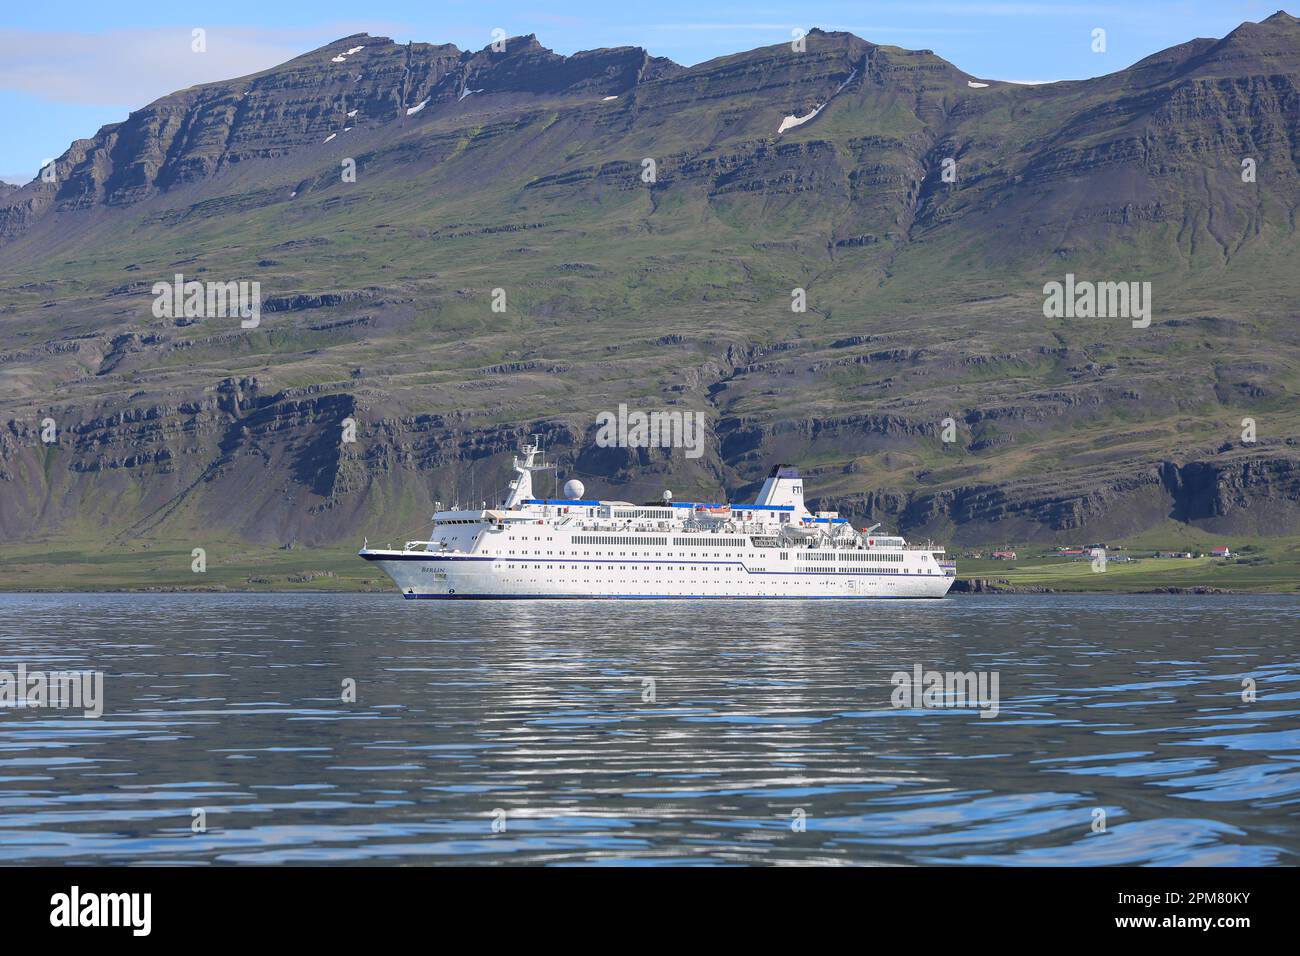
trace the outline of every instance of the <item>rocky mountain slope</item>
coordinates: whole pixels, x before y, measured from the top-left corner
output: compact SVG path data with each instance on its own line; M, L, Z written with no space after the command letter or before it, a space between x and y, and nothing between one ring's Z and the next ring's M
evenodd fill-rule
M55 177L0 194L0 541L188 541L207 533L253 542L333 545L421 528L434 501L493 499L521 435L543 433L564 477L581 477L591 493L621 498L745 496L777 459L803 465L813 497L860 518L960 542L1121 536L1173 520L1224 533L1300 532L1296 211L1300 201L1300 21L1281 12L1218 40L1196 39L1098 79L1028 87L969 75L930 52L876 45L849 34L812 32L802 53L783 43L686 68L632 47L559 57L528 36L477 52L353 35L255 76L178 91L75 143L55 163ZM619 407L703 411L710 428L706 454L597 447L596 416ZM185 279L260 282L264 310L256 329L222 317L154 317L154 283ZM1152 320L1044 316L1044 285L1069 275L1094 282L1150 282ZM807 311L791 311L794 289L805 290Z

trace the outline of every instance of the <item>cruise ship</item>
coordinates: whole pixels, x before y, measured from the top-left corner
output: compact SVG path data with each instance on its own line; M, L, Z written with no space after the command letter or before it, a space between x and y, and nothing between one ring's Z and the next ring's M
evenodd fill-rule
M667 491L662 502L650 505L586 499L581 481L566 482L563 498L537 498L532 490L534 473L552 467L540 462L538 442L522 446L505 501L497 508L437 510L430 539L407 541L400 550L363 547L358 556L378 565L408 599L657 599L748 598L829 599L940 598L948 593L957 571L941 547L909 545L903 538L856 529L836 512L808 512L803 503L803 482L795 467L774 466L753 503L675 502Z

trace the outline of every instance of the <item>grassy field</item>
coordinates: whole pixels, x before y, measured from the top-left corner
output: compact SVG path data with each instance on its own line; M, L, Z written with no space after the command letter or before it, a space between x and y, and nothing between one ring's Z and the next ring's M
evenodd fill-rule
M209 542L205 550L206 569L195 572L192 550L172 543L142 544L133 551L93 551L58 545L10 547L0 552L0 591L133 591L156 590L265 591L356 591L387 590L392 584L380 571L357 558L352 549L257 549L242 545L225 546Z
M1300 538L1242 539L1202 537L1178 526L1120 542L1108 542L1108 559L1103 572L1094 571L1090 560L1058 556L1052 549L1017 549L1017 560L965 559L957 557L959 579L987 579L1017 586L1081 592L1136 592L1168 587L1208 587L1247 592L1300 593ZM1153 550L1183 550L1204 554L1218 544L1233 548L1233 558L1225 560L1205 556L1193 558L1157 558L1149 556ZM1116 556L1132 556L1132 561L1115 561Z

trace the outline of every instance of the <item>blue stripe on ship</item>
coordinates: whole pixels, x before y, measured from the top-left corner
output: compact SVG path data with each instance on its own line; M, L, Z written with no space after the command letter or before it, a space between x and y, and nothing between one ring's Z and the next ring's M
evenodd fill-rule
M716 599L721 600L888 600L934 600L938 598L915 595L713 595L693 594L675 595L653 594L621 594L611 595L589 594L559 595L529 594L424 594L402 593L403 597L408 600L424 599L439 600L475 600L522 599L545 600L600 600L619 599L642 600L651 599L684 600Z

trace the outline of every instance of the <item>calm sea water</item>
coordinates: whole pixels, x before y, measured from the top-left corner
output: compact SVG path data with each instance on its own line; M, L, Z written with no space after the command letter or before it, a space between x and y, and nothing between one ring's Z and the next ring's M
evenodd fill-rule
M0 709L0 863L363 864L1298 864L1300 856L1300 600L1288 597L975 597L933 602L649 602L408 603L393 595L0 595L0 668L100 669L105 673L105 713L99 720L53 710ZM918 665L928 670L997 672L1001 712L985 719L973 708L893 708L891 675ZM1256 702L1242 701L1243 679L1256 681ZM356 681L356 702L342 701L345 680ZM206 817L206 832L195 832L196 809Z

